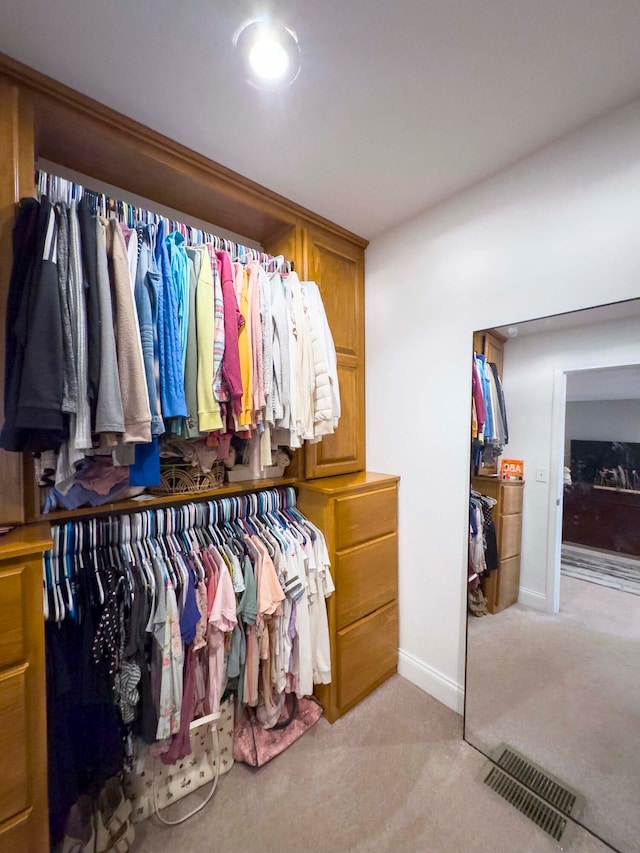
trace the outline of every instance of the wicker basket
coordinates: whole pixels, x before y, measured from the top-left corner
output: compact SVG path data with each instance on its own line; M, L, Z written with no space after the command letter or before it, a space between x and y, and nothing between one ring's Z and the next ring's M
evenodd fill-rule
M224 464L220 462L214 462L211 471L206 473L196 466L176 465L161 466L161 484L146 489L150 493L159 496L184 493L193 494L210 491L221 488L224 482Z

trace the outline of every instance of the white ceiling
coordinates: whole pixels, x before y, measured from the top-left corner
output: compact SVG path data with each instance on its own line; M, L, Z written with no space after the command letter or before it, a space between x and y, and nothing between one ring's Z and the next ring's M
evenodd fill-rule
M618 400L640 400L640 363L608 368L597 368L567 371L566 402ZM638 324L638 334L640 334L640 298L616 303L610 303L583 310L539 318L498 328L497 331L507 338L506 346L511 339L596 325L635 318Z
M629 365L612 368L607 368L572 371L567 373L566 398L567 402L585 401L640 400L640 365Z
M538 318L522 322L497 327L497 331L507 338L520 337L597 324L625 319L635 318L640 322L640 298L629 300L604 304L586 309Z
M368 238L373 236L500 169L597 116L640 96L640 3L635 0L324 0L315 3L271 0L271 10L299 35L303 64L300 76L283 94L262 93L246 85L235 64L231 38L241 23L266 9L265 0L237 0L225 3L201 0L0 0L0 50L79 90Z

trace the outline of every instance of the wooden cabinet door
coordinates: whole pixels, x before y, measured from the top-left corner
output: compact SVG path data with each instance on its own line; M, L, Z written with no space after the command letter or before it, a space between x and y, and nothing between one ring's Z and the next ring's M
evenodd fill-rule
M21 196L33 195L34 189L34 143L32 111L29 97L13 83L0 79L0 174L0 381L4 382L6 308L12 261L12 231L15 218L15 206ZM0 524L16 524L24 521L22 455L0 450ZM0 394L0 426L4 421L3 398Z
M282 255L286 261L293 262L301 280L305 278L306 273L305 269L304 246L304 232L302 228L299 224L292 224L283 227L281 231L264 242L264 247L266 251L275 256Z
M364 376L364 250L359 246L333 234L316 229L308 229L306 233L307 278L317 283L321 293L336 349L341 400L341 418L335 434L324 437L320 444L306 446L306 477L313 478L362 471L365 467L365 399Z
M499 375L502 379L503 373L504 343L507 339L500 333L494 330L481 331L474 332L473 339L473 346L475 353L485 354L487 362L496 364Z
M50 546L47 530L34 526L7 534L0 545L0 750L3 772L0 776L0 853L33 853L49 850L47 798L47 761L44 630L42 607L42 550Z

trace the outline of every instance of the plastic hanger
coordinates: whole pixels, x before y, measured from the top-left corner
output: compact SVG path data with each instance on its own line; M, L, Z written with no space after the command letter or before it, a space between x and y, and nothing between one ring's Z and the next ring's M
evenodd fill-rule
M65 602L67 612L74 620L76 617L76 607L74 597L72 590L73 564L75 549L75 524L72 522L66 522L64 533L63 566Z
M43 612L45 621L49 621L50 617L49 596L49 571L48 564L50 560L50 551L43 552L42 566L43 588Z
M54 539L54 551L51 562L52 574L52 590L54 598L54 603L55 621L59 623L64 619L65 611L64 601L60 587L60 565L62 548L61 533L61 527L57 525Z
M45 608L46 612L46 618L56 622L59 621L57 614L57 605L53 587L53 571L52 567L53 549L43 554L43 571L45 580L44 589L44 598L46 602Z

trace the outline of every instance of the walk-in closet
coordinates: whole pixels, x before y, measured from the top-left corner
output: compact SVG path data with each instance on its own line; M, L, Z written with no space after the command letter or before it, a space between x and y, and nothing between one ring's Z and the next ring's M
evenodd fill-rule
M640 784L638 684L640 677L640 339L640 4L631 0L471 0L176 3L165 0L0 0L0 711L0 853L393 853L397 851L638 853Z

